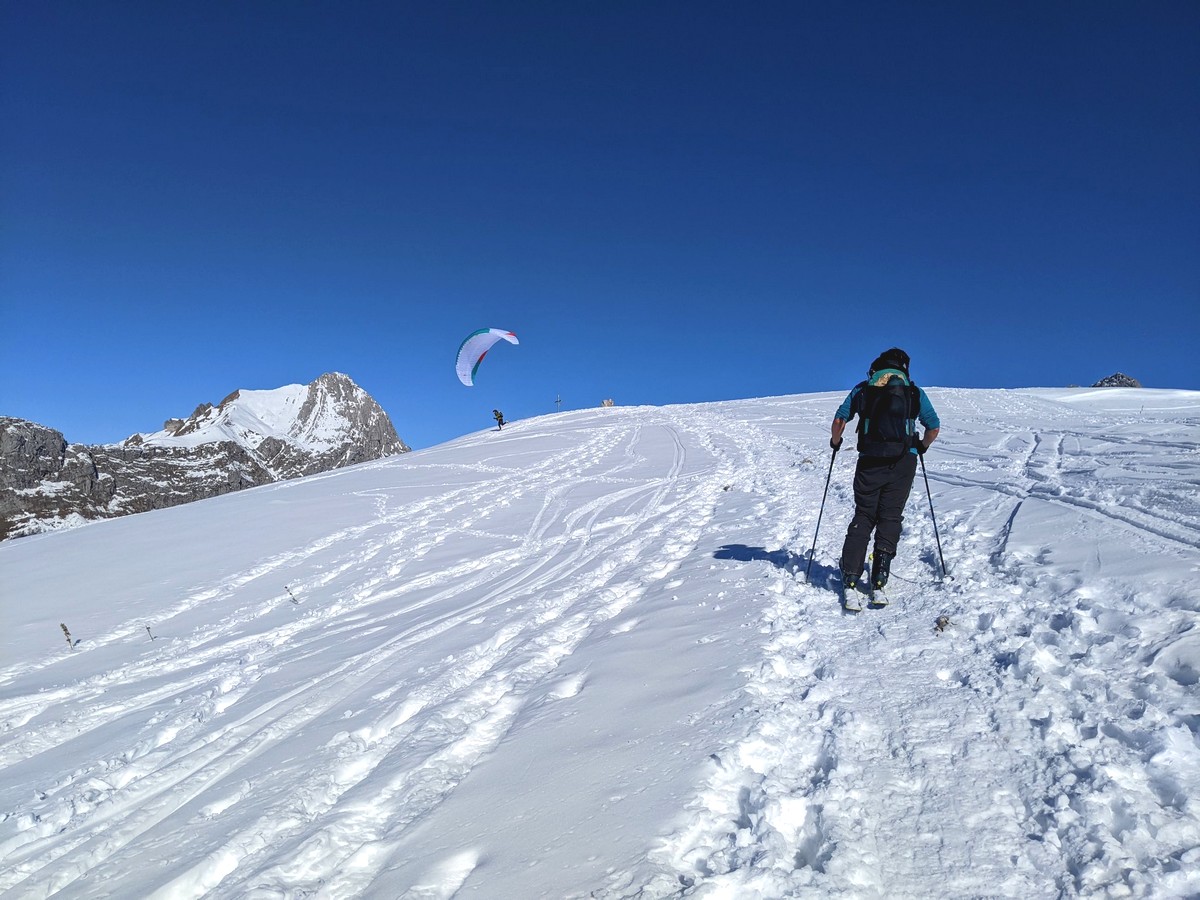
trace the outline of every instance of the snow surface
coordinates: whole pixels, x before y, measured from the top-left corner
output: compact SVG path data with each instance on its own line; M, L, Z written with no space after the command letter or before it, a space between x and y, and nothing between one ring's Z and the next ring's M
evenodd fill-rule
M927 462L942 547L954 580L943 584L924 481L915 484L887 608L843 615L831 585L851 505L852 453L837 455L811 579L803 577L829 463L828 422L842 395L825 394L673 407L613 408L551 415L380 462L0 545L0 894L6 897L764 898L769 897L1180 897L1200 895L1200 477L1200 392L929 389L945 427Z

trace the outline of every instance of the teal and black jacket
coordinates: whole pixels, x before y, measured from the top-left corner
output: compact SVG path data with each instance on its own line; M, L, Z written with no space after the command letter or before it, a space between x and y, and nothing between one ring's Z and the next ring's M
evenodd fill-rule
M872 374L871 378L855 386L849 393L835 414L835 418L849 421L856 416L861 417L858 428L860 453L864 450L864 440L871 429L871 423L863 414L864 389L868 387L882 387L899 383L909 387L912 382L898 369L883 369ZM909 444L916 443L914 422L919 420L926 429L940 429L940 420L926 393L919 387L912 385L912 390L915 394L904 424ZM911 446L908 452L917 453L916 446ZM899 448L891 453L904 452Z

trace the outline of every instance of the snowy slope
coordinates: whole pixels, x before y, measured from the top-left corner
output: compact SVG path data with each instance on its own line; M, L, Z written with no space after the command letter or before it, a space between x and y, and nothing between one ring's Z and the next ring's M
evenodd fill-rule
M810 584L802 578L829 461L828 420L841 397L830 394L659 408L612 408L543 417L408 455L0 546L0 895L18 897L952 897L1195 896L1200 893L1200 588L1200 393L1144 390L929 390L944 422L943 438L927 458L942 547L955 580L942 584L924 483L917 477L888 608L843 616L831 584L850 511L852 453L837 457Z

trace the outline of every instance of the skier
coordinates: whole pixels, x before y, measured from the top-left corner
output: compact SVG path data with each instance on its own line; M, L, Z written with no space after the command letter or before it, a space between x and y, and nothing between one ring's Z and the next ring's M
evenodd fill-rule
M493 416L497 422L498 426L498 430L502 430L504 422L504 417L502 412L497 409L493 409Z
M832 422L830 445L835 451L840 447L847 422L858 415L858 459L854 477L855 511L843 545L841 563L844 589L855 590L864 568L867 547L874 530L874 546L870 576L873 589L885 588L901 531L903 512L916 472L919 454L924 454L940 432L940 419L924 391L910 381L908 353L893 347L879 356L870 366L867 380L856 385L839 407ZM920 439L914 431L916 419L926 428Z

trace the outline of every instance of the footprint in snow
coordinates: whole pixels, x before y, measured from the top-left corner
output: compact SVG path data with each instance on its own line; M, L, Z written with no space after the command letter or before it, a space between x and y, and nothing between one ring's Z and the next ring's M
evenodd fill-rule
M581 673L561 680L551 687L547 694L547 700L558 700L569 699L578 695L582 690L587 680L585 675Z

